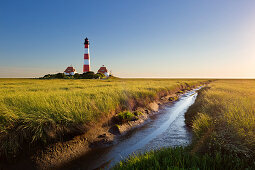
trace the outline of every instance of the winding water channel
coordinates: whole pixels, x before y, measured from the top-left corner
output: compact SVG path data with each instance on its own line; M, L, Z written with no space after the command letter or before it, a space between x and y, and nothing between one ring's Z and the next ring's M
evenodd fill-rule
M108 169L120 161L126 158L133 153L142 153L153 149L157 149L162 147L183 146L188 145L191 140L192 135L190 129L187 128L184 122L185 118L184 117L185 113L189 107L193 104L197 96L197 91L201 88L198 88L186 93L181 96L179 100L170 105L167 105L163 108L156 114L152 115L149 120L148 119L144 125L129 132L125 135L119 138L117 144L106 148L96 149L72 163L72 169L90 169L103 168Z

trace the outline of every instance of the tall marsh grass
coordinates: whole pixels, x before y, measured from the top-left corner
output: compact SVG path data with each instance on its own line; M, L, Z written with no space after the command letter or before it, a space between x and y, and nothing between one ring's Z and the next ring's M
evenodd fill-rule
M255 91L255 80L219 80L210 84L208 88L201 91L194 105L192 105L186 114L187 122L193 129L195 135L193 145L193 152L206 153L212 154L217 153L226 154L240 158L246 161L246 164L255 169Z
M162 95L166 94L184 87L198 85L206 80L181 80L159 79L152 80L140 79L95 80L67 80L63 79L59 80L19 79L0 79L0 155L13 157L20 151L25 144L29 144L29 146L40 144L46 144L54 140L59 140L67 134L76 135L85 131L84 127L89 124L97 121L115 112L134 109L138 105L145 105L154 100Z
M198 141L204 134L211 133L208 136L209 143L201 150L208 149L230 153L249 158L255 156L255 80L221 80L211 83L209 86L210 89L203 91L201 96L199 96L194 106L191 106L197 108L195 113L199 113L194 115L192 126L196 135L199 136ZM209 119L211 122L206 124L204 119L201 119L201 113ZM196 129L200 129L199 131Z
M195 102L188 110L185 116L186 124L192 127L194 134L192 144L185 148L168 148L150 152L142 155L134 155L114 167L114 169L255 169L255 86L255 80L218 80L212 82L205 88L199 91L199 94Z

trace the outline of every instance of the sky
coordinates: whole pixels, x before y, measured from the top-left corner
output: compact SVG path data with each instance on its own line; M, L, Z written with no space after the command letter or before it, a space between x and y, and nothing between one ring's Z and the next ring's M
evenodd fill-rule
M92 71L97 72L100 66L104 65L117 77L193 78L255 78L255 0L215 0L211 1L199 0L111 0L11 0L0 0L0 77L38 77L48 74L62 72L70 65L74 66L78 72L82 74L84 46L84 38L88 37L90 41L90 58Z

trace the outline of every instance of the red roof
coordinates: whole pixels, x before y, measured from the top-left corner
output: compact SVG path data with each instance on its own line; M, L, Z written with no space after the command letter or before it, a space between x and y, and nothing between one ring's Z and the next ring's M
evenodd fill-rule
M104 73L108 72L106 68L107 67L101 66L103 67L99 67L101 68L97 71L99 72L104 74Z
M68 73L75 72L75 69L72 67L67 67L65 71L63 72Z

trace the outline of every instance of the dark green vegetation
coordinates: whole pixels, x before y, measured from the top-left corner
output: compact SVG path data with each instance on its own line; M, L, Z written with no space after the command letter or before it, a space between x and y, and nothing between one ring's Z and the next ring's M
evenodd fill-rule
M229 169L243 169L248 168L245 161L234 156L223 155L219 153L212 155L205 154L203 155L191 154L187 148L176 147L178 148L163 148L159 150L155 151L151 151L146 153L142 155L136 155L132 156L125 162L121 162L116 166L112 169L124 169L128 170L133 169L141 169L139 170L148 169L204 169L220 169L224 170Z
M90 71L91 72L87 72L82 74L76 73L73 75L65 75L64 73L50 74L44 75L46 76L39 78L42 79L101 79L106 77L105 75L101 73L97 73L95 74L94 72Z
M177 169L181 168L188 169L255 169L255 86L255 80L218 80L209 84L209 86L200 91L197 99L194 105L192 105L186 114L186 124L192 128L194 133L192 144L185 149L179 148L169 148L150 152L143 155L133 156L127 160L118 164L114 169Z
M40 146L40 148L45 145L78 135L85 133L91 124L95 124L99 121L112 116L116 113L124 111L135 111L136 107L145 107L151 102L158 99L163 96L174 93L178 91L196 86L207 82L207 80L182 80L160 79L109 79L105 80L59 79L0 79L0 158L12 158L19 155L20 151L28 151L32 148ZM119 114L122 120L129 119L130 113Z

